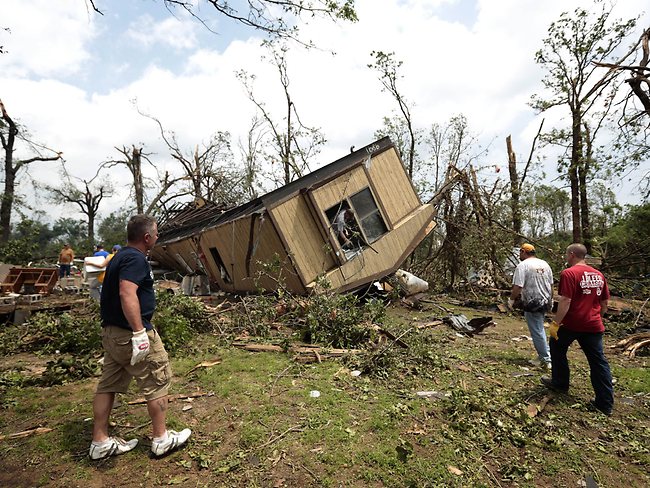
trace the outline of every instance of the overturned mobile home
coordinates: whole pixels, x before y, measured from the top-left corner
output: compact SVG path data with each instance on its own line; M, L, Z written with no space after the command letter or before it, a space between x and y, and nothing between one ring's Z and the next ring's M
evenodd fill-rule
M420 201L390 139L386 137L244 205L223 212L210 205L189 209L161 223L158 244L152 251L152 259L183 274L206 274L214 287L229 292L240 292L277 289L280 283L293 293L306 294L312 290L320 276L326 279L336 291L353 290L392 273L398 268L432 228L433 207ZM342 240L340 230L344 224L347 237Z

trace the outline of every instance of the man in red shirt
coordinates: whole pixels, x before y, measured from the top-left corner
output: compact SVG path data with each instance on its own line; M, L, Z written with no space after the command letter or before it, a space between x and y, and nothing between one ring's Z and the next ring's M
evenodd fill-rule
M540 381L550 389L568 393L570 373L567 357L567 352L570 345L577 340L587 359L590 367L590 379L596 396L591 405L606 415L611 415L614 402L611 371L603 351L603 335L604 329L602 317L607 310L609 292L605 278L602 273L586 264L585 259L587 251L584 245L574 243L567 248L566 257L569 267L561 272L558 290L558 307L555 320L559 327L556 338L550 338L550 349L552 365L552 377L543 376Z

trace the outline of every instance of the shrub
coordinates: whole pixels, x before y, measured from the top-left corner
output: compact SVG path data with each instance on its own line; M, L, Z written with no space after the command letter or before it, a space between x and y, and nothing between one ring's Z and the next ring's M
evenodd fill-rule
M304 313L305 322L304 337L306 341L318 343L338 348L345 348L356 347L369 341L374 331L369 325L382 322L385 315L385 306L379 301L374 299L361 304L357 296L350 294L342 294L323 293L311 296L306 302Z
M157 295L157 308L152 321L164 342L167 351L173 353L186 346L195 333L211 331L213 327L210 315L206 312L204 304L184 295L176 295L160 291Z

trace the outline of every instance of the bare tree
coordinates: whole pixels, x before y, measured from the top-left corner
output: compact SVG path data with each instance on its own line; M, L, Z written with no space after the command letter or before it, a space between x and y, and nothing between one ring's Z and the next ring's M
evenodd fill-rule
M354 7L354 0L249 0L245 2L234 2L226 0L206 0L206 3L216 11L217 15L248 27L262 32L274 38L295 40L304 44L298 37L298 26L294 21L303 17L320 17L336 21L340 20L354 22L358 20ZM177 9L182 9L209 29L210 19L199 13L201 4L195 0L161 0L165 7L172 13ZM96 0L87 0L95 11L102 13L95 5Z
M252 119L250 128L247 133L245 143L240 139L238 142L239 151L244 165L244 180L243 184L245 193L251 200L257 198L259 185L258 180L258 176L261 170L261 166L259 161L266 132L264 128L264 120L259 118L256 114Z
M648 28L642 34L637 42L632 49L641 49L641 58L637 64L629 65L598 62L593 62L597 66L604 67L610 69L630 71L631 77L624 81L629 84L632 92L630 95L635 95L641 103L643 107L643 111L639 115L644 114L650 116L650 53L650 28Z
M416 148L418 135L413 126L411 112L411 107L399 89L398 85L398 81L401 77L399 74L399 69L403 63L394 59L394 53L385 53L381 51L374 51L370 53L375 59L374 63L367 66L379 73L380 80L384 88L397 102L399 111L408 131L409 138L406 153L401 154L406 160L409 177L413 180L416 155Z
M178 182L186 182L187 185L172 193L164 196L160 192L156 199L159 205L190 194L195 200L201 200L227 207L239 204L243 199L243 189L244 175L234 166L229 133L220 131L210 137L208 142L194 148L190 151L184 151L178 143L175 132L165 130L161 122L156 117L140 113L158 124L161 137L169 149L171 157L179 163L182 170L180 174L175 176L166 173L162 186L169 188Z
M285 185L309 172L309 162L320 152L320 148L326 141L319 128L308 127L301 120L289 90L290 81L288 72L287 57L288 49L286 45L277 45L270 42L265 42L270 54L271 62L277 70L284 97L285 107L284 116L279 122L267 108L265 103L261 101L254 95L253 84L255 77L242 70L237 73L238 77L246 89L248 97L258 109L263 121L260 129L266 133L269 140L269 145L274 150L265 154L272 162L279 159L282 170L282 176L274 182Z
M150 153L145 153L143 147L132 146L130 150L123 146L115 149L122 155L122 159L105 161L101 167L111 168L120 165L125 165L130 172L133 180L132 195L136 205L137 213L155 214L170 201L183 195L169 191L178 183L189 178L185 175L173 177L167 170L162 174L149 158ZM144 176L142 165L143 161L149 164L157 174L157 179L148 178ZM152 197L148 199L147 190L154 189L155 193Z
M510 202L512 215L513 237L513 245L518 247L522 242L521 236L522 230L522 218L520 202L521 190L525 182L534 152L536 143L541 133L544 122L544 118L532 143L530 153L521 178L519 177L516 165L517 163L516 155L513 149L511 135L507 136L506 140L511 196Z
M58 203L69 203L77 206L82 214L86 216L88 227L88 241L95 243L95 224L97 217L100 204L104 198L112 196L113 190L111 183L105 179L99 179L101 167L93 178L87 180L71 176L63 164L62 173L64 183L61 187L45 186L52 196L52 200Z
M30 164L39 161L55 161L62 158L62 153L54 151L43 146L37 145L23 137L19 128L12 118L8 114L2 101L0 99L0 110L2 117L0 120L0 139L4 152L4 192L2 196L2 201L0 205L0 227L2 234L0 238L1 242L7 242L9 238L11 230L11 216L16 196L16 191L17 177L20 171L25 168ZM17 138L28 144L35 151L44 150L55 153L55 156L45 156L39 155L24 159L14 160L14 155L16 140Z

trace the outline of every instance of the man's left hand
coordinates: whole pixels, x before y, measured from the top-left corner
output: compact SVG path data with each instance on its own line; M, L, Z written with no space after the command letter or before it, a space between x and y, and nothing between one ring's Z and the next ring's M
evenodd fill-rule
M555 340L558 340L558 333L560 326L555 320L553 320L550 325L549 330L549 336Z

